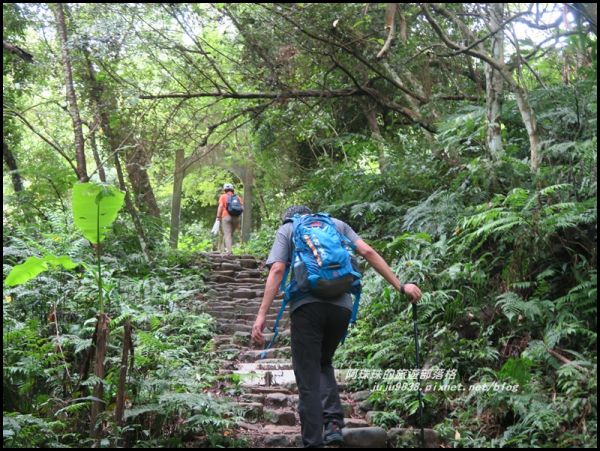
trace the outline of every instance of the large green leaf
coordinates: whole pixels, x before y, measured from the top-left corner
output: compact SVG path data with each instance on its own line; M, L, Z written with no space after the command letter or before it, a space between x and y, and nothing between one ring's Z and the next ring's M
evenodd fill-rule
M14 266L5 280L5 284L8 286L14 286L22 284L34 278L39 274L47 270L51 267L61 266L66 269L72 269L78 266L79 263L74 262L67 256L61 256L57 257L53 255L49 254L42 258L36 257L30 257L22 264Z
M124 202L124 194L113 186L99 185L92 183L77 183L73 189L73 212L75 224L87 239L95 245L104 240L109 228L116 218Z

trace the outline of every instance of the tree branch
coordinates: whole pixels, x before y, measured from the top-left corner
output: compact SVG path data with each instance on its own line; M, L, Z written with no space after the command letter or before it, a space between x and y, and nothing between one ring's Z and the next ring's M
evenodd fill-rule
M245 92L238 92L234 93L228 92L211 92L189 93L176 93L153 95L141 95L139 99L154 99L177 98L191 99L192 98L215 97L235 99L287 99L307 97L341 97L358 96L367 95L362 89L343 88L345 89L329 90L293 90L278 92L255 92L251 93Z
M173 8L173 4L168 4L170 8L163 6L170 14L179 24L182 28L188 37L193 41L196 46L203 54L217 75L229 90L234 93L236 92L235 88L228 82L226 78L213 60L209 55L203 48L199 41L195 37L193 34L191 34L175 12Z
M463 49L447 54L439 55L437 56L444 57L453 57L472 49L479 45L483 42L489 38L502 30L506 25L523 15L530 14L527 12L521 12L507 19L499 25L497 29L492 31L483 37L477 40L468 46Z
M18 112L13 110L7 110L8 113L13 114L21 120L30 130L58 152L69 164L74 171L79 180L79 173L76 167L71 160L61 148L57 145L53 143L47 138L43 135L37 131L35 129L27 120L27 119Z
M515 82L507 71L505 64L492 58L483 52L465 48L454 42L448 38L430 12L426 4L422 4L422 10L428 21L434 30L447 46L456 50L460 50L466 54L473 56L487 63L499 72L511 87L515 87ZM443 8L437 5L435 10L448 17L449 13Z
M398 7L398 3L388 3L386 8L385 21L385 26L384 28L389 30L388 35L383 47L377 55L377 59L381 59L386 55L390 48L395 34L395 15Z
M263 8L270 12L278 15L288 22L295 26L299 31L318 41L332 45L341 49L352 56L369 69L399 89L406 94L418 100L423 103L427 103L428 100L412 92L402 85L397 85L396 82L368 61L361 55L354 51L346 45L317 35L303 28L295 21L284 14L272 9L267 8L264 4L258 4Z
M16 55L25 61L29 63L33 63L33 55L32 55L19 47L15 45L11 44L6 41L3 40L3 49L4 49Z

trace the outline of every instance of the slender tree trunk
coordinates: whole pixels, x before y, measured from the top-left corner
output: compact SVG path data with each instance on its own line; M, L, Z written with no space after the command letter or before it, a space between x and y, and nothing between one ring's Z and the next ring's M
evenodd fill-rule
M541 157L540 153L541 147L536 117L534 111L529 102L527 94L520 86L515 86L513 91L515 94L519 110L520 110L521 116L527 131L530 145L530 167L532 172L537 172L541 163Z
M71 60L68 48L67 34L63 6L60 2L54 5L54 11L56 22L57 31L61 44L63 67L65 77L66 97L69 108L69 113L71 117L74 131L75 148L76 154L77 170L80 181L85 182L89 181L87 173L84 146L84 140L82 128L82 123L77 102L73 81Z
M134 199L139 210L156 217L160 217L160 211L153 192L148 173L146 169L149 164L151 159L144 145L140 142L136 146L126 153L126 167L134 193Z
M245 171L245 176L243 181L244 187L244 194L243 198L244 202L244 211L242 221L242 241L246 242L249 240L252 229L253 214L254 180L254 169L253 162L249 161Z
M129 353L133 355L132 330L130 321L128 319L124 324L123 350L119 376L119 382L115 410L115 420L118 426L122 427L124 423L123 415L124 417L125 399L125 390L127 371L129 360Z
M178 245L178 240L180 224L181 199L182 195L183 181L185 175L184 166L185 155L183 149L178 149L176 152L174 176L172 200L171 213L170 244L171 248L176 249Z
M105 312L98 315L95 337L95 360L94 375L100 379L104 379L105 373L104 361L107 353L109 330L108 324L109 320ZM101 429L96 426L98 414L103 410L103 403L99 401L93 401L91 408L91 426L90 433L93 438L99 438L101 434ZM94 387L93 396L99 400L102 400L103 394L103 382L97 382Z
M19 192L23 190L23 186L22 179L18 171L18 167L14 156L6 143L3 139L3 158L10 172L13 186L15 192Z
M486 144L491 155L494 160L499 159L503 153L503 147L500 124L504 85L502 74L489 64L485 63L486 87L486 111L487 125ZM494 30L498 29L503 21L503 15L504 3L489 4L489 14L490 18L489 25L490 30ZM498 61L504 61L503 31L500 31L491 37L491 48L492 58Z
M96 138L96 134L94 130L91 133L90 141L92 149L93 156L98 170L99 179L104 183L106 183L106 177L103 165L100 158L97 147Z

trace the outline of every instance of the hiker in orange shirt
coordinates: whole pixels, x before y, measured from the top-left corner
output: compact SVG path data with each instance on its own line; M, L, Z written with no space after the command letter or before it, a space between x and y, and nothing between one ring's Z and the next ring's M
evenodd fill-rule
M225 250L226 254L232 254L233 236L235 231L239 228L241 221L241 217L243 210L243 199L235 193L234 188L232 184L226 183L223 187L224 194L220 196L218 204L217 215L215 225L213 228L213 232L218 229L218 224L222 224L222 228L224 236Z

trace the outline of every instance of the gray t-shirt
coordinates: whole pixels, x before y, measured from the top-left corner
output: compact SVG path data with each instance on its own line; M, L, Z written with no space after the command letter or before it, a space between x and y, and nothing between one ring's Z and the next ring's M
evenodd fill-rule
M266 265L270 268L273 263L278 262L282 262L289 266L292 255L292 244L293 224L289 222L280 227L277 232L275 240L267 260ZM308 295L296 301L292 301L290 307L290 315L298 308L303 305L316 302L323 302L337 305L352 310L353 303L351 294L345 294L340 297L326 300L317 298L311 295ZM338 232L346 236L354 245L360 238L354 230L346 223L337 219L332 218Z

